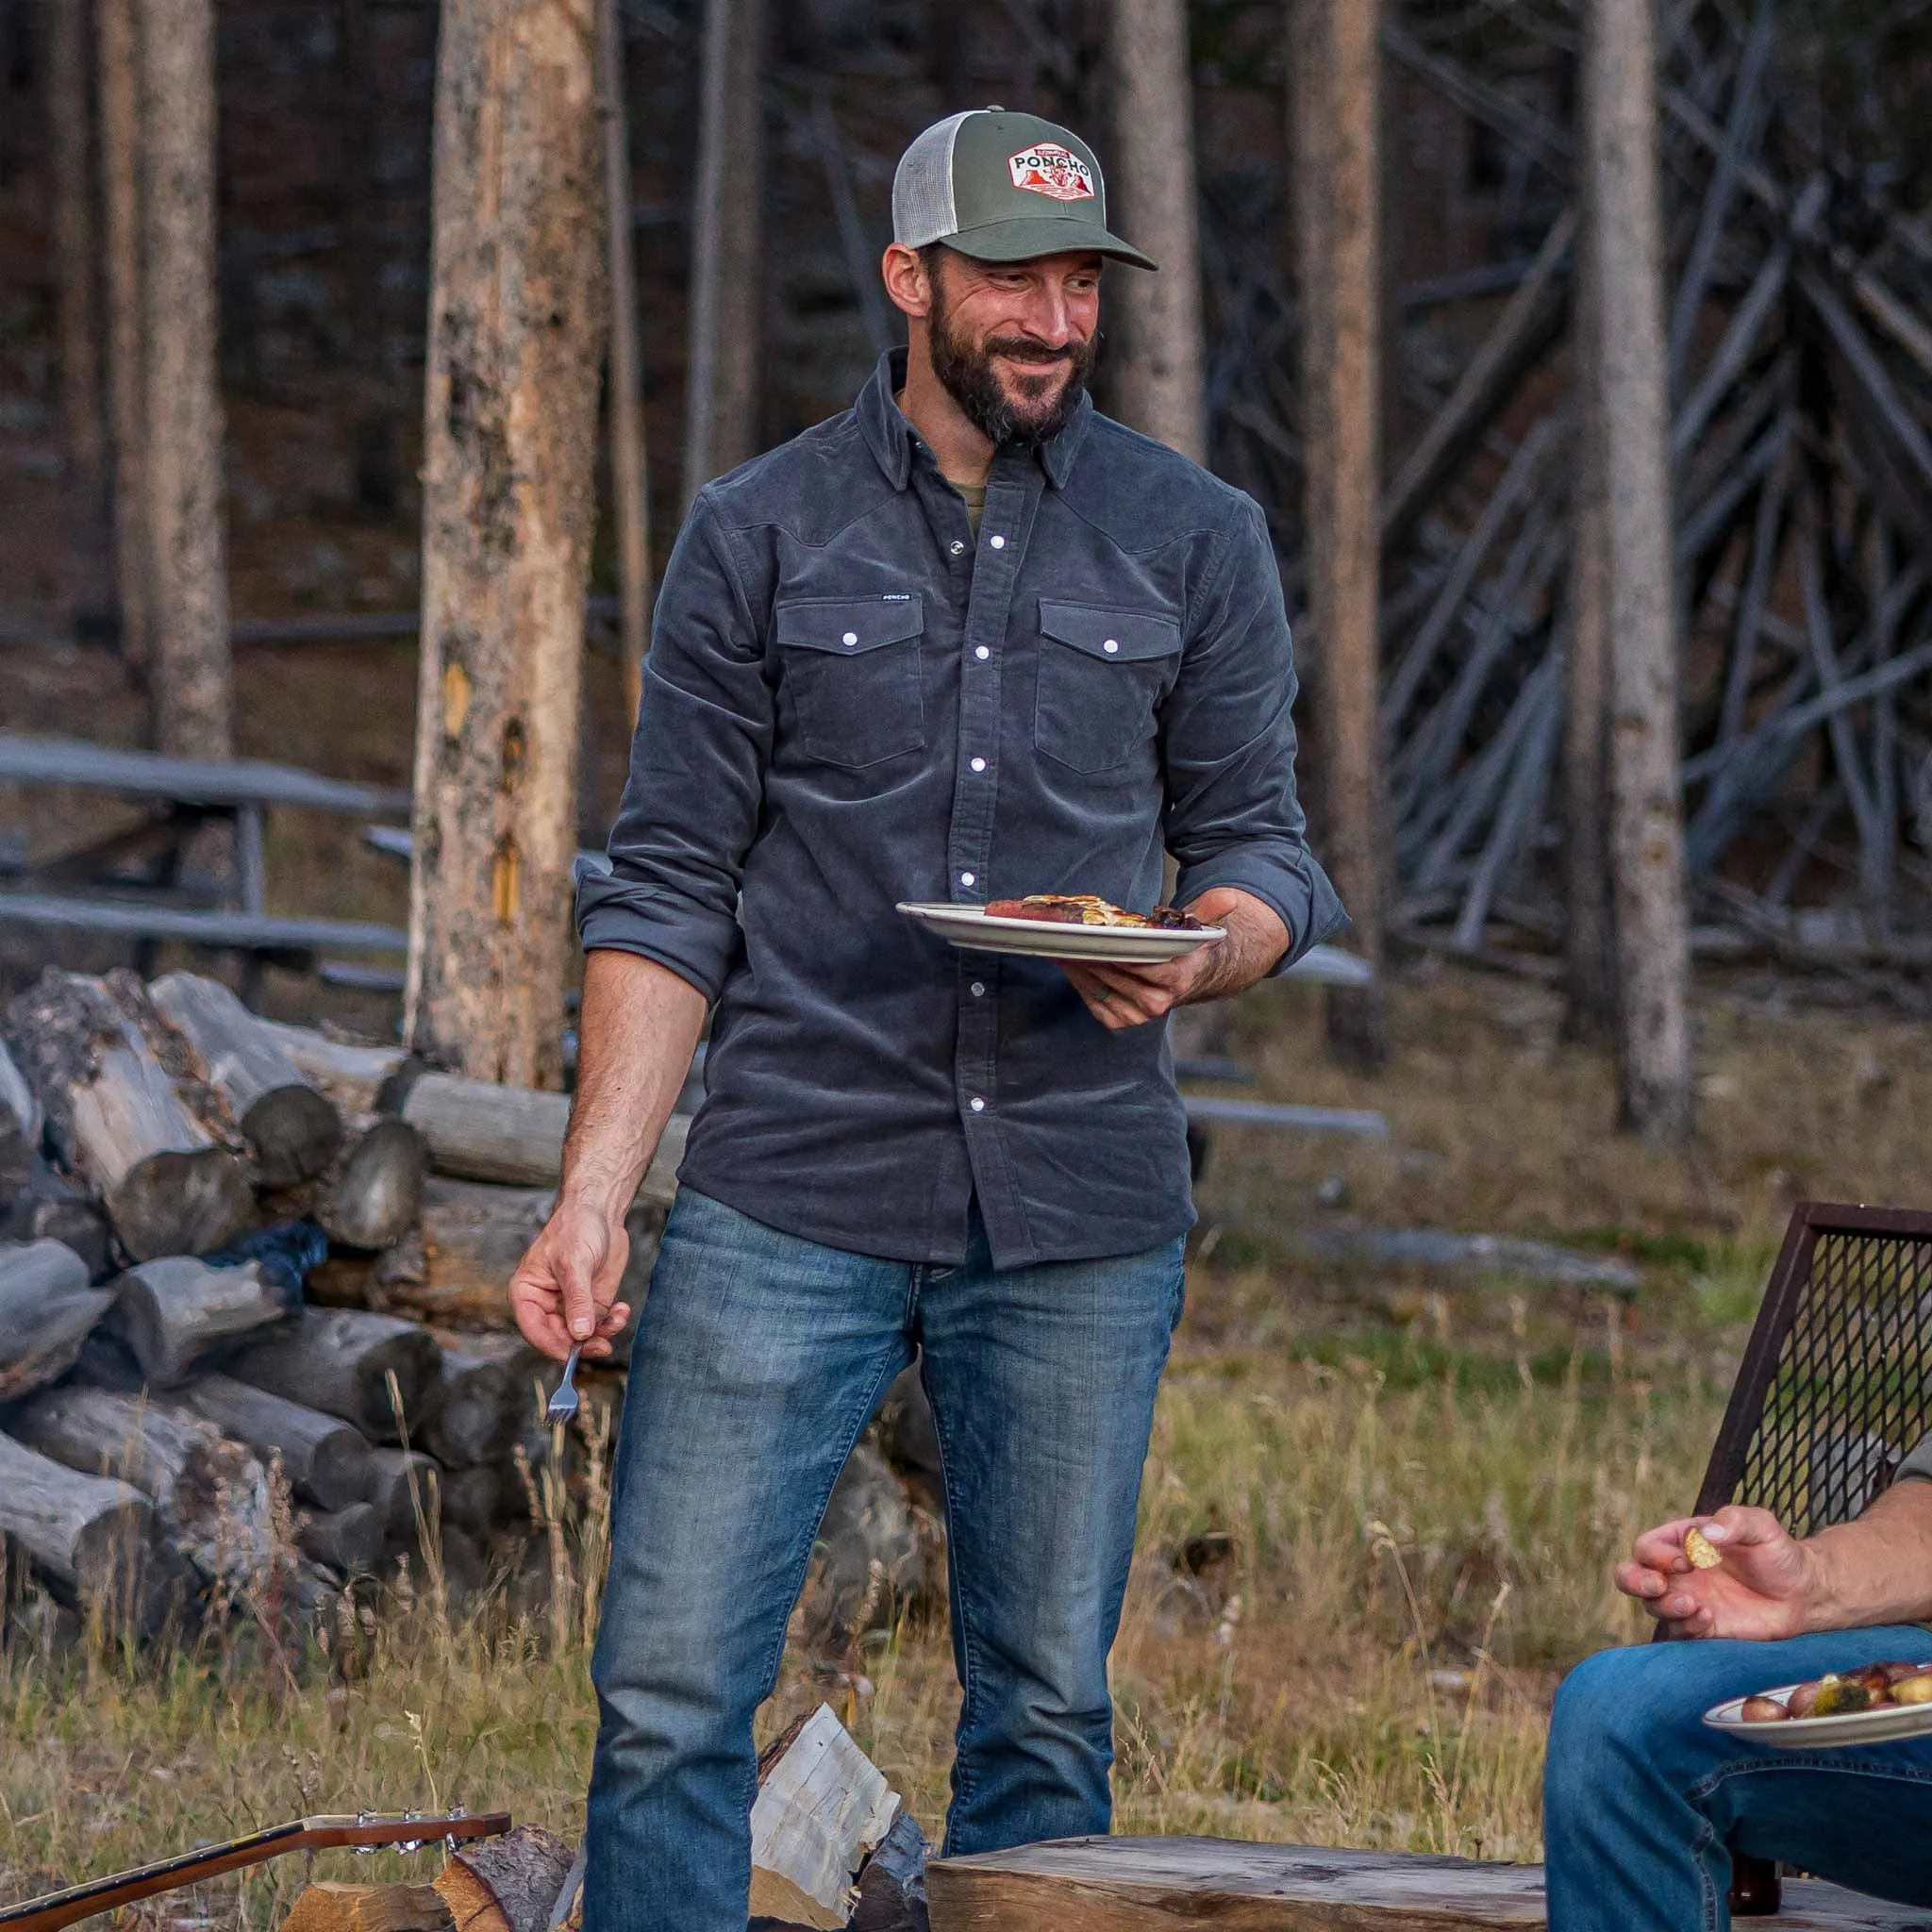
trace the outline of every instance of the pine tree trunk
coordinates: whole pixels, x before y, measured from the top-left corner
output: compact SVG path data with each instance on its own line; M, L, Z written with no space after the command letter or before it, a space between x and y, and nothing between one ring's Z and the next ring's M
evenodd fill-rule
M151 664L156 745L163 754L224 759L232 749L232 697L223 491L223 420L218 375L218 317L215 232L214 0L140 0L142 176L148 514L154 570Z
M687 507L706 481L742 463L758 452L762 341L763 74L764 0L706 0L699 149L692 217L684 495Z
M111 469L111 517L120 642L124 658L139 675L146 675L151 651L153 596L145 457L145 358L142 340L139 0L96 0L97 73L100 111L104 277Z
M595 0L454 0L442 9L434 124L432 285L425 426L424 598L415 782L407 1037L481 1078L545 1088L560 1084L576 800L584 594L593 519L598 378L606 319L600 158L594 79Z
M617 0L598 0L599 83L603 131L607 242L611 323L608 358L608 441L619 569L625 724L634 727L641 706L642 660L649 644L652 588L644 419L642 409L624 51Z
M1377 696L1379 571L1378 505L1380 353L1378 8L1372 0L1338 7L1325 0L1296 0L1291 9L1291 133L1301 317L1301 382L1305 417L1307 615L1323 754L1321 844L1354 923L1353 941L1380 973L1384 955L1386 796ZM1347 1060L1373 1069L1387 1056L1386 1000L1379 977L1371 988L1329 990L1327 1008L1331 1041Z
M52 225L69 527L67 569L69 615L78 630L99 627L112 604L108 580L106 429L102 407L94 148L90 84L90 15L87 0L67 0L46 11L45 106L53 180Z
M1111 388L1121 419L1199 463L1206 460L1203 333L1191 74L1184 0L1116 0L1108 10L1115 108L1110 225L1160 264L1157 275L1117 265L1108 273L1108 308L1113 323Z
M1684 1142L1691 1124L1688 930L1677 728L1678 654L1657 147L1656 49L1652 0L1599 0L1584 12L1583 112L1587 220L1598 252L1589 291L1595 304L1588 392L1601 440L1607 587L1605 606L1609 660L1608 841L1616 943L1616 988L1622 1116L1625 1125L1666 1146Z

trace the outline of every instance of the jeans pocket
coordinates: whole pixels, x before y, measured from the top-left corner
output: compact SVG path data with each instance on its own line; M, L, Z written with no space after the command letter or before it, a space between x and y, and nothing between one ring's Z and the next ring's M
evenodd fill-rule
M845 599L781 600L774 612L781 664L781 730L789 712L791 742L812 759L858 769L924 749L920 641L923 632L923 599L912 594Z
M1118 610L1041 600L1034 743L1043 755L1081 774L1097 774L1124 764L1152 746L1157 727L1157 710L1177 674L1181 646L1179 622L1164 614Z

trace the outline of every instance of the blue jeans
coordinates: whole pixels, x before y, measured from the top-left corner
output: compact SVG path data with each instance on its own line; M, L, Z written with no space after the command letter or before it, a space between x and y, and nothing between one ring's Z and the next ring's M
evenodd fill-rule
M1182 1241L1128 1257L995 1271L975 1214L963 1267L934 1267L868 1258L779 1233L687 1188L674 1206L636 1333L616 1471L611 1565L592 1671L602 1715L590 1799L586 1932L744 1932L749 1881L748 1816L757 1787L752 1716L771 1691L823 1510L848 1454L917 1343L942 1449L956 1664L962 1689L946 1849L964 1854L1108 1830L1112 1717L1106 1665L1121 1614L1155 1395L1182 1299Z
M1824 1634L1777 1642L1691 1641L1607 1651L1585 1660L1558 1692L1550 1736L1543 1794L1550 1932L1721 1932L1732 1923L1725 1904L1733 1853L1780 1859L1848 1888L1907 1904L1932 1905L1932 1738L1822 1752L1779 1750L1773 1731L1763 1744L1743 1741L1702 1724L1702 1712L1728 1698L1879 1660L1932 1660L1932 1635L1914 1625Z

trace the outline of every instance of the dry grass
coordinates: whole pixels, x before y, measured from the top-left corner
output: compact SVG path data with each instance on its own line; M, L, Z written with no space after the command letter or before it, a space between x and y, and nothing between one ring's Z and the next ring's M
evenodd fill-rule
M1535 1857L1542 1728L1549 1691L1566 1662L1631 1630L1604 1579L1608 1559L1641 1520L1680 1497L1701 1460L1718 1407L1707 1338L1627 1338L1590 1306L1544 1311L1528 1330L1474 1291L1412 1326L1346 1332L1280 1274L1196 1271L1193 1311L1164 1393L1144 1490L1142 1544L1118 1657L1120 1827ZM0 1663L0 1896L309 1810L459 1802L573 1829L593 1738L584 1639L592 1612L571 1580L597 1569L602 1531L595 1510L558 1541L559 1606L519 1623L497 1601L464 1623L439 1613L432 1587L386 1609L291 1690L245 1657L213 1651L140 1666L99 1645L64 1656L16 1640ZM910 1621L872 1646L862 1685L840 1690L791 1662L765 1728L829 1695L930 1828L941 1818L955 1693L943 1628ZM168 1908L175 1924L271 1924L310 1873L292 1860ZM315 1876L385 1870L335 1854L315 1862ZM1200 1574L1174 1559L1191 1545Z

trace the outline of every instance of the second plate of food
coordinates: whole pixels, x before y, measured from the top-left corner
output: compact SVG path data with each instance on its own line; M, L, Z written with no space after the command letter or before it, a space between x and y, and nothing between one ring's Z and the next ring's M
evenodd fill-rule
M896 908L956 946L965 949L1023 956L1129 964L1155 964L1181 957L1199 946L1225 937L1225 927L1197 925L1184 928L1078 924L990 914L985 907L934 902L901 902Z
M1728 1734L1780 1749L1840 1748L1932 1735L1932 1700L1917 1702L1922 1687L1932 1682L1932 1663L1887 1662L1728 1700L1705 1712L1705 1723ZM1898 1701L1897 1693L1908 1683L1907 1701ZM1802 1714L1790 1714L1794 1703ZM1771 1707L1785 1714L1774 1717ZM1822 1715L1813 1706L1825 1706Z

